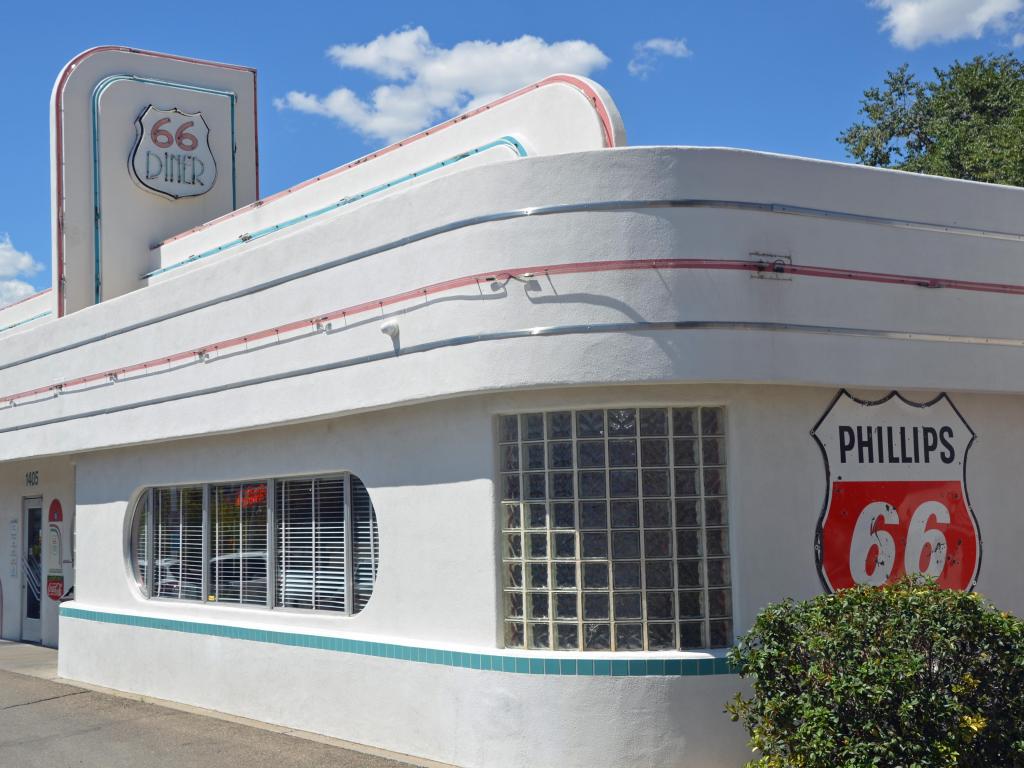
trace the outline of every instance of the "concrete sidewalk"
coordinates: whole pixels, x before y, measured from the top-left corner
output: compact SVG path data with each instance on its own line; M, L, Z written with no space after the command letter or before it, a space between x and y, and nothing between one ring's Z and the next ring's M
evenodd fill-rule
M0 765L22 768L116 768L120 766L155 768L179 768L183 766L209 766L219 768L301 768L320 766L339 768L406 768L410 765L443 768L441 764L417 760L312 734L182 705L63 681L57 675L55 650L38 646L0 641Z
M12 672L53 681L58 677L57 668L57 650L29 643L20 643L0 640L0 671Z

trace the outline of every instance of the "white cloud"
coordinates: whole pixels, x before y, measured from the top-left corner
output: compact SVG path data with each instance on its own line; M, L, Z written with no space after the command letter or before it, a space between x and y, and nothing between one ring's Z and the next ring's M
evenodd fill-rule
M1024 33L1018 33L1014 35L1012 42L1013 47L1017 48L1024 47Z
M16 249L8 233L2 233L0 237L0 307L12 303L28 296L37 290L23 280L14 278L31 276L41 271L44 267L28 253Z
M15 248L9 234L0 234L0 277L10 277L35 274L43 269L42 265L33 258L29 253L20 251Z
M26 282L19 280L0 280L0 308L21 300L37 292L35 288Z
M977 39L990 30L1004 31L1013 23L1024 5L1024 0L871 0L871 4L887 12L881 29L889 31L892 43L905 48L914 49L928 43L945 42L970 37Z
M292 91L274 101L275 107L330 117L368 137L390 141L398 140L447 117L478 106L545 76L562 71L586 75L607 65L609 58L596 46L581 39L549 43L538 37L526 35L506 42L475 40L459 42L451 48L436 47L423 27L401 29L365 44L335 45L328 50L328 55L340 68L361 70L378 76L388 82L374 89L366 100L344 86L322 96L301 91Z
M654 69L655 63L659 57L684 58L691 56L692 52L687 46L684 39L654 38L638 42L634 46L634 57L627 63L627 68L630 74L644 78Z

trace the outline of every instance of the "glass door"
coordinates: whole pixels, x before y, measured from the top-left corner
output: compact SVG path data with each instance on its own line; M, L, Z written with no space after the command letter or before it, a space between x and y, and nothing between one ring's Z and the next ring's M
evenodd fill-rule
M42 535L43 517L42 500L37 498L24 500L23 512L22 591L23 599L22 626L21 637L22 641L41 642L42 573Z

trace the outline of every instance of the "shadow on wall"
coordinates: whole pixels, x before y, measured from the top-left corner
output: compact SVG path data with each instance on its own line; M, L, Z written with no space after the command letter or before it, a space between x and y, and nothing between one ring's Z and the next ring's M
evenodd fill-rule
M78 464L78 505L123 503L142 487L210 482L230 482L349 471L359 476L371 492L380 488L427 486L493 480L495 475L492 419L483 396L475 396L399 407L306 423L146 445L80 456ZM442 376L446 373L426 365L422 376Z

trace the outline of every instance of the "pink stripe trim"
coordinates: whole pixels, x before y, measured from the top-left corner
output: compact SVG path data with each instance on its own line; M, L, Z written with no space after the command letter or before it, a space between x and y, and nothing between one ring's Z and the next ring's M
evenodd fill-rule
M56 286L58 291L57 316L62 317L65 311L64 282L64 247L63 242L64 220L63 145L63 92L67 79L75 68L88 57L101 52L118 51L208 66L253 73L253 91L254 131L256 115L256 72L254 68L144 50L123 46L108 45L91 48L79 54L66 64L59 76L55 92L54 106L55 112L56 176L57 229L56 234L57 265ZM257 197L258 193L258 142L253 146L256 157L257 181Z
M52 291L52 287L43 289L35 293L13 303L0 307L0 312L11 308L32 300L48 293Z
M1024 295L1024 285L951 280L810 266L767 265L762 261L693 259L644 259L640 260L618 260L544 265L478 273L452 279L269 328L147 361L84 376L2 397L0 403L8 404L20 399L62 390L95 382L109 380L131 373L149 370L179 362L199 359L207 354L233 348L299 330L315 330L319 325L419 298L483 282L490 282L540 274L549 275L660 269L697 269L786 274L845 280L1016 295Z
M614 130L609 112L598 93L584 80L570 75L554 75L501 97L494 101L455 117L421 132L343 165L212 220L172 236L158 243L156 247L170 243L278 199L395 151L400 148L450 127L539 88L559 83L569 85L581 91L592 104L600 119L606 147L615 147Z

